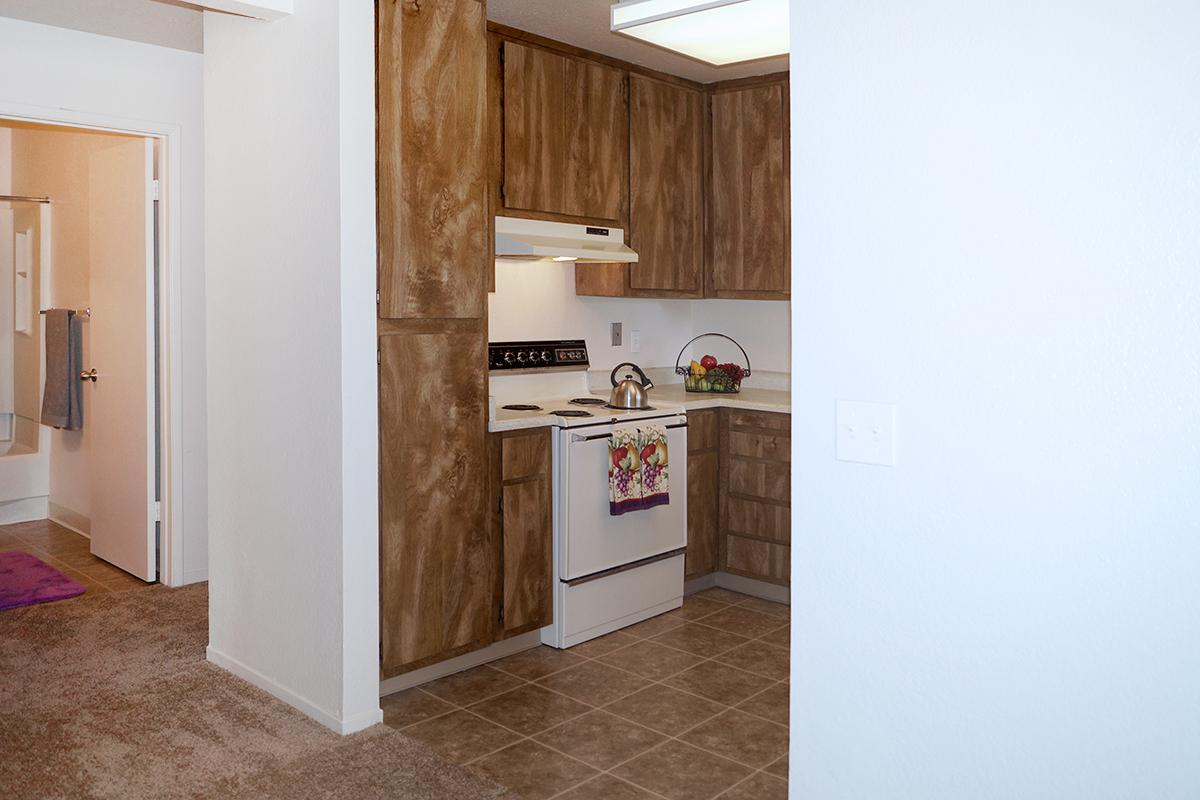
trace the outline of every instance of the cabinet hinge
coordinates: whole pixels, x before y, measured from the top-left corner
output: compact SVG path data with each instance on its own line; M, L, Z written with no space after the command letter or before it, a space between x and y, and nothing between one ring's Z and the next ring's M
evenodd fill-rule
M504 509L504 505L503 494L501 494L498 499L498 510L502 513Z
M498 614L498 621L502 629L503 628L504 620L504 604L502 600L499 605Z
M502 68L505 63L505 45L502 41L499 48L499 62Z
M377 349L377 365L381 365L381 350Z
M505 182L501 179L499 186L499 194L502 204L505 200Z
M377 288L376 295L376 301L377 305L379 305L381 301L381 294L379 290Z

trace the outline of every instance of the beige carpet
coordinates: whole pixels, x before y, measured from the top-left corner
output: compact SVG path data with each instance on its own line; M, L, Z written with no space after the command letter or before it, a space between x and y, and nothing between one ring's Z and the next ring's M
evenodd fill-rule
M382 725L351 737L339 737L283 703L203 660L207 634L207 590L201 585L175 590L158 587L0 611L0 798L131 798L330 798L410 798L417 800L515 797L474 772L447 763L420 744Z

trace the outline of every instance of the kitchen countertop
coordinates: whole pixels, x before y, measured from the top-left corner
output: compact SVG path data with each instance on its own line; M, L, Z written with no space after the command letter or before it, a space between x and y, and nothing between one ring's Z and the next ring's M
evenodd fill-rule
M681 382L657 386L650 391L652 405L656 399L660 402L682 406L686 410L695 410L726 407L754 411L790 413L790 391L745 387L738 394L687 393ZM489 432L495 432L542 427L554 425L557 419L554 415L526 412L516 412L494 409L489 422ZM596 396L607 399L607 393L592 392Z
M656 386L650 393L652 399L657 398L661 401L680 404L689 409L700 409L725 407L747 410L790 414L791 406L790 391L758 388L744 386L739 393L733 394L687 393L681 383Z

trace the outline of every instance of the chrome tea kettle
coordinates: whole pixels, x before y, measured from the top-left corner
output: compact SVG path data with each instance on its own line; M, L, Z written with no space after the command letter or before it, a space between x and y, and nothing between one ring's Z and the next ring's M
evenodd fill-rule
M649 390L653 388L654 384L637 365L630 362L625 362L616 366L613 370L610 377L613 388L609 402L609 407L621 409L650 409L648 395ZM618 381L617 374L624 367L630 367L633 371L624 375L624 379ZM640 378L640 382L634 379L634 372Z

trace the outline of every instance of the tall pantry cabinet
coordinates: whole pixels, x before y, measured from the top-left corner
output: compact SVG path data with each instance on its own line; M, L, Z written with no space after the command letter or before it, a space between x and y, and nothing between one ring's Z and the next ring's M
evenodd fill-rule
M490 267L486 106L487 56L486 6L479 0L377 0L377 120L379 341L381 674L387 678L482 646L492 639L497 564L490 515L486 356L486 282Z

